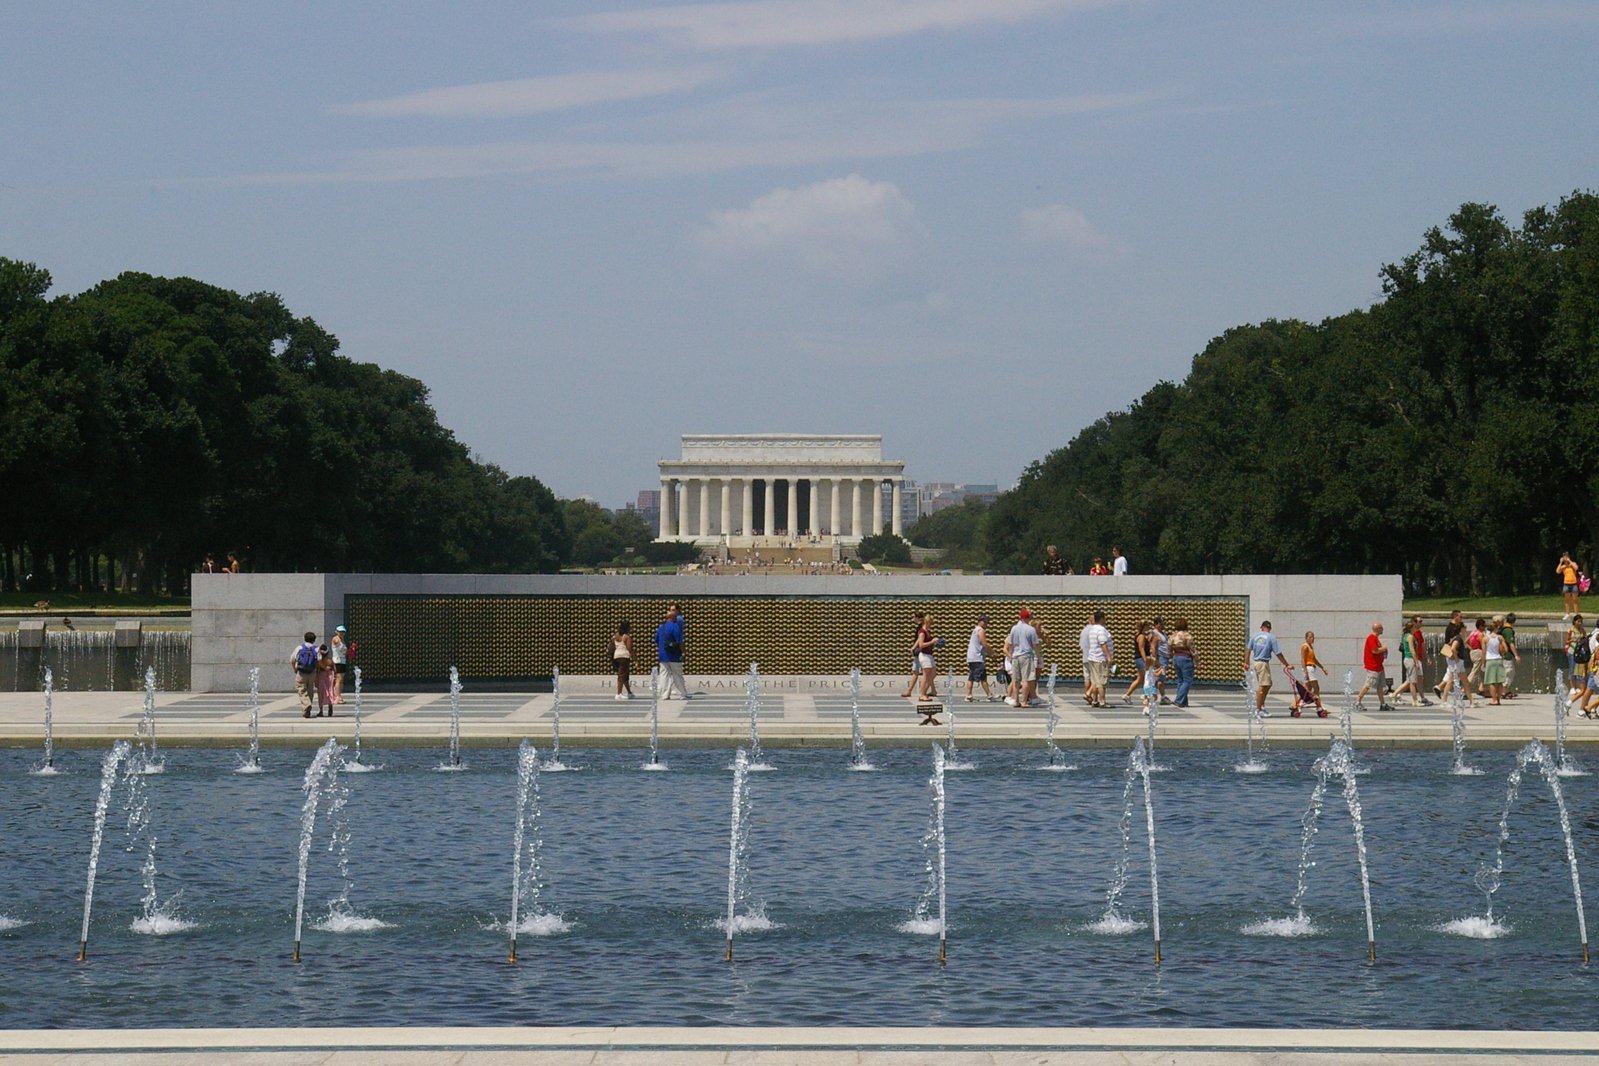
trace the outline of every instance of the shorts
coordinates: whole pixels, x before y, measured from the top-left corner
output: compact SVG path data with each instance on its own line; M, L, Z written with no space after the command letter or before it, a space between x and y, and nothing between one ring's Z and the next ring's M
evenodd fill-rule
M347 677L350 671L350 664L346 663L335 663L334 668L338 675L342 677Z
M1586 684L1586 688L1592 691L1599 692L1599 672L1591 673L1587 676Z
M1576 594L1579 590L1579 586L1576 584L1562 584L1562 594Z
M1484 683L1490 685L1503 684L1506 678L1505 663L1504 659L1489 659L1484 662L1483 679Z
M1084 663L1085 679L1088 685L1097 688L1104 688L1109 678L1109 663L1101 661L1088 661Z
M1272 688L1271 669L1271 664L1269 660L1257 660L1252 663L1255 676L1256 689L1268 689Z
M1030 682L1037 679L1037 656L1029 654L1012 654L1012 671L1014 679L1019 683Z
M986 662L980 661L972 661L968 663L968 680L972 682L983 682L987 680Z
M934 657L931 653L923 652L917 654L915 661L917 669L923 671L932 669L936 669L936 663Z
M1365 670L1365 682L1367 686L1376 686L1379 693L1382 693L1386 687L1386 679L1385 672L1381 670Z
M1408 667L1407 676L1410 681L1420 684L1423 679L1423 667L1420 659L1412 659L1408 661Z
M1464 669L1461 660L1457 658L1450 658L1446 660L1446 678L1451 679L1458 683L1463 679Z

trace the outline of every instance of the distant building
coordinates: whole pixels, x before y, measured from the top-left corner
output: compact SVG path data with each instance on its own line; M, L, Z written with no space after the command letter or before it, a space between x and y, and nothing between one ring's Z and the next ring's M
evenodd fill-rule
M903 492L903 462L883 459L881 435L752 434L748 435L683 435L681 458L659 461L661 479L659 539L736 548L770 546L772 541L794 543L802 538L817 542L854 544L867 535L885 530L885 500L888 529L902 534Z

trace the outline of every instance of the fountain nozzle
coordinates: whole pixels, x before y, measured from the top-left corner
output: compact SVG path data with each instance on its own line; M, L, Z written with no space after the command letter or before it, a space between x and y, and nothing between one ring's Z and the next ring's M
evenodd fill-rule
M80 943L80 949L77 958L77 962L84 962L87 958L87 941L83 939ZM1584 961L1587 961L1586 945L1584 945Z
M301 942L297 939L294 943L292 957L292 961L296 963L301 962Z
M1582 956L1584 966L1589 965L1590 959L1589 944L1585 941L1582 945Z
M514 965L518 963L517 943L515 936L513 935L510 944L509 952L507 961L509 965Z
M1376 962L1376 950L1374 941L1368 941L1368 961L1372 962Z
M733 961L733 940L731 935L729 935L726 942L724 961L730 962Z
M1154 955L1154 961L1157 966L1161 965L1162 959L1161 941L1157 939L1155 942Z

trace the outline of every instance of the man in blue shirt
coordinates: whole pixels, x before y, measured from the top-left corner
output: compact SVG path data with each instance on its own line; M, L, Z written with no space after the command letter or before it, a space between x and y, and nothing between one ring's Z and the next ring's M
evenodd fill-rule
M1265 708L1265 702L1271 687L1271 660L1274 655L1288 672L1292 673L1292 667L1281 651L1279 643L1273 634L1270 620L1261 622L1260 631L1246 644L1247 654L1244 670L1253 671L1256 691L1256 710L1261 717L1270 717L1269 712Z
M676 605L672 605L667 608L665 619L658 627L655 634L658 658L662 670L664 691L660 697L666 700L689 699L683 673L683 653L684 631L680 613ZM672 695L675 686L677 695Z

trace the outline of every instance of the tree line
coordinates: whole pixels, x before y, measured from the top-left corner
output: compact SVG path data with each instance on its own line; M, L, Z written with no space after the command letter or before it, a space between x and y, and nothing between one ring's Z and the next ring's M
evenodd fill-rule
M1466 203L1404 259L1381 268L1382 297L1375 305L1314 324L1279 319L1230 329L1207 345L1182 383L1159 382L1127 409L1108 414L1026 470L1018 486L981 517L973 541L992 566L1005 572L1036 573L1047 544L1056 543L1068 559L1086 559L1119 543L1138 572L1398 572L1410 591L1486 594L1547 592L1562 549L1592 567L1599 538L1599 196L1579 191L1550 207L1534 208L1514 227L1492 206Z
M77 295L49 295L51 275L35 264L0 258L0 500L0 588L33 590L121 588L182 593L190 573L206 555L237 551L249 569L291 571L549 572L559 568L571 546L560 501L535 477L516 477L478 459L438 421L419 380L338 354L338 340L308 317L296 317L272 294L243 295L191 279L125 273Z

